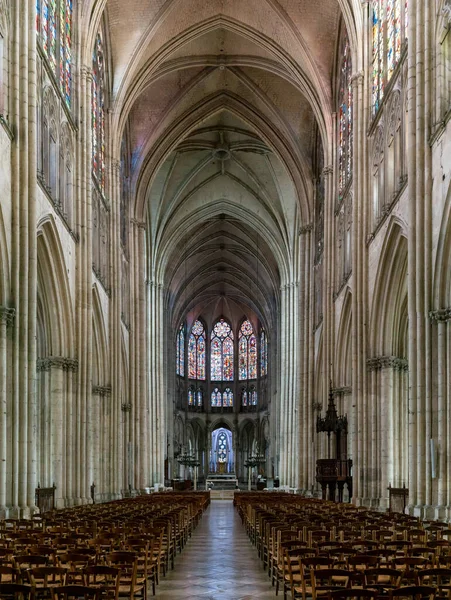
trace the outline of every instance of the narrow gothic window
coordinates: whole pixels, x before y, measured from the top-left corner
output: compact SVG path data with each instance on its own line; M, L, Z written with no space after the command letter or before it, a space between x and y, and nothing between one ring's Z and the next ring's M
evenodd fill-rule
M176 369L177 375L184 377L184 367L185 351L184 347L185 341L185 327L183 323L180 327L177 337L177 346Z
M188 376L190 379L205 380L206 376L205 362L206 354L206 343L205 330L203 324L198 320L196 320L193 325L188 343Z
M233 392L230 388L226 388L224 392L223 393L223 401L222 405L225 407L233 407Z
M342 197L352 177L352 90L351 79L352 71L351 52L349 40L345 29L341 45L341 62L339 93L339 147L338 151L339 159L339 195Z
M264 329L262 329L260 335L260 376L267 376L267 338L266 333Z
M196 391L194 387L195 386L191 386L188 391L188 406L195 407L195 406L200 407L204 406L203 405L203 393L201 389L200 389Z
M373 0L372 5L372 62L373 66L372 73L372 96L373 114L377 112L384 96L385 87L390 80L401 57L402 45L403 41L407 36L408 10L408 0Z
M224 319L220 319L215 325L211 334L211 381L232 381L234 377L233 360L234 353L233 342L233 333L229 324Z
M211 396L211 406L214 407L221 407L222 405L222 395L218 388L215 388L212 393Z
M71 108L72 84L72 72L71 68L72 52L72 21L73 11L72 0L36 0L36 32L43 51L58 82L60 90L68 107Z
M96 38L93 56L92 85L92 171L93 175L100 189L103 194L105 187L105 110L104 106L105 92L105 75L104 52L101 33L99 32Z
M239 333L239 380L257 379L257 346L256 337L253 331L253 327L249 320L245 320L241 326Z

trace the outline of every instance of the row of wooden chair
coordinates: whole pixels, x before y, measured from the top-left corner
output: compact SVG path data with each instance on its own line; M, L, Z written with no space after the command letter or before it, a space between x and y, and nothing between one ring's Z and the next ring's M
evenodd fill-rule
M34 596L49 597L49 590L64 585L96 587L108 580L108 595L104 588L101 594L103 598L123 597L132 600L137 597L147 600L147 589L150 584L154 595L161 575L174 566L174 558L183 548L209 502L209 494L155 494L149 497L138 498L92 506L84 506L58 511L43 519L30 521L31 525L26 527L22 520L14 523L9 519L0 523L0 585L30 585Z
M451 543L447 538L448 525L444 523L424 523L407 515L389 515L365 509L286 494L243 493L235 495L235 503L245 528L278 592L282 587L285 598L289 592L292 598L315 599L326 595L337 587L370 591L376 590L379 596L388 596L390 591L428 584L441 597L450 596L451 566ZM382 579L376 581L376 575Z

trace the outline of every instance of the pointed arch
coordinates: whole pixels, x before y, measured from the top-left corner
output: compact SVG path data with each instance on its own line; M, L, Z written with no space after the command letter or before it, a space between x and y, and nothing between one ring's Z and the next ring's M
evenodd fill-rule
M40 331L46 335L46 356L56 356L69 357L73 355L73 346L74 328L73 312L66 265L60 239L53 216L48 216L38 224L37 233L37 286L39 313L41 318Z
M239 354L238 358L239 370L239 380L242 381L257 378L257 340L254 329L249 319L245 318L242 322L239 328L238 339L238 350Z
M102 308L99 292L96 283L93 287L92 314L93 338L92 363L92 381L94 386L104 386L109 380L110 369L109 368L109 357L107 331Z
M214 324L210 337L211 342L210 353L211 371L210 375L211 381L233 381L234 377L234 335L230 323L222 317Z
M451 307L451 181L448 188L442 216L441 226L438 238L438 243L435 266L433 294L432 301L433 308L437 310Z
M347 387L352 385L352 295L350 288L347 286L341 312L335 354L335 377L334 381L335 387Z
M403 223L393 218L387 230L380 259L376 280L371 310L370 329L370 346L373 356L396 356L401 343L400 336L404 328L401 326L405 319L407 304L407 238L404 233Z

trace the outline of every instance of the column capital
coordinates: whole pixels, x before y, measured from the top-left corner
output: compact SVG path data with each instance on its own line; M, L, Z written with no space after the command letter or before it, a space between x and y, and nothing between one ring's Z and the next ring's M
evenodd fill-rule
M333 170L334 170L332 165L326 165L323 169L321 175L325 177L325 176L333 174Z
M364 76L364 71L362 70L358 71L357 71L351 75L351 84L356 85L363 84Z
M107 385L102 386L100 385L98 386L92 386L92 394L102 396L102 397L111 395L112 391L112 390L111 386Z
M144 221L140 221L136 219L133 218L129 221L138 228L145 230L146 228L146 224Z
M10 326L14 323L15 315L15 309L13 308L9 308L1 306L0 307L0 323L6 323L6 326Z
M311 232L313 229L313 223L309 223L304 225L299 228L298 235L302 235Z
M88 81L92 82L93 78L92 66L84 65L81 68L81 72L83 77L85 77Z
M116 172L116 174L120 174L121 165L121 161L119 159L115 158L111 158L111 164L112 170Z
M78 360L70 358L64 357L56 357L52 356L43 358L37 360L37 371L49 371L53 367L61 369L65 371L72 371L74 372L78 370Z
M407 359L397 357L393 356L380 356L368 359L367 360L367 370L371 371L389 369L393 369L399 371L408 371L408 363Z
M431 321L440 322L446 322L450 320L451 320L451 308L446 308L444 309L440 309L432 311L429 312L429 317Z
M331 391L334 396L337 395L351 395L352 393L352 387L350 386L344 386L342 387L332 388Z

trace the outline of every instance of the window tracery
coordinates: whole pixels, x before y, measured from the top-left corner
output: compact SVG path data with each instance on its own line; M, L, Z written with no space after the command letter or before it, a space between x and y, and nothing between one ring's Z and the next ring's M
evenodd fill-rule
M206 376L205 360L206 358L206 338L204 326L200 320L196 320L193 325L188 343L188 376L190 379L205 380Z
M214 326L211 335L211 381L233 381L234 375L233 356L234 358L233 333L231 327L224 319L220 319Z
M36 0L36 31L39 43L55 77L67 107L71 109L72 99L72 33L73 5L72 0Z
M185 356L185 326L186 325L182 324L179 329L177 337L177 342L176 371L177 375L184 377L185 372L184 366Z
M260 372L261 376L267 376L267 362L268 358L267 339L266 333L264 329L262 329L260 335Z
M98 32L96 39L93 53L92 68L92 89L91 93L92 133L92 174L101 192L104 193L105 189L105 62L103 42L101 32Z
M249 320L245 320L240 327L239 336L239 380L257 379L257 342L252 325Z
M403 42L407 37L408 13L408 0L372 0L372 98L373 114L377 114L385 94L385 88L392 78L401 57Z

